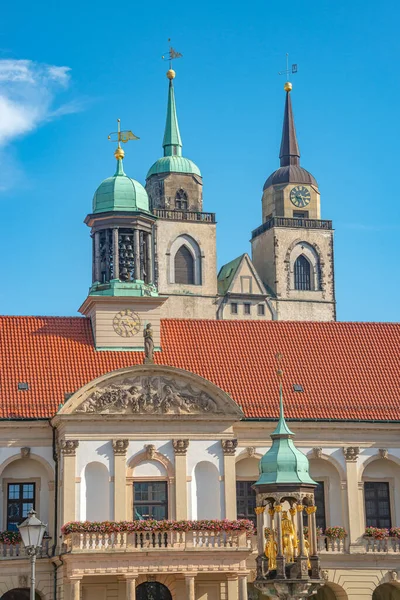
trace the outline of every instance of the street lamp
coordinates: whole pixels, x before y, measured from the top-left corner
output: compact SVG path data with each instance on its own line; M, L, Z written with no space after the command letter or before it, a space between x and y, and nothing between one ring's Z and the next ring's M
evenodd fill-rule
M18 527L23 543L30 558L31 566L31 577L30 600L35 600L35 569L36 557L39 547L41 549L43 537L47 527L47 525L43 524L36 516L36 512L32 509L28 514L28 516Z

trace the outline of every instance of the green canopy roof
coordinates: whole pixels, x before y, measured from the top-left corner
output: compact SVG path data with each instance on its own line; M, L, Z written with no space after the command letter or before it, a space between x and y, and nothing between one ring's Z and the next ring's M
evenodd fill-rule
M122 159L118 159L116 173L111 177L104 180L97 189L93 198L93 213L97 213L113 211L142 211L149 212L149 201L147 193L143 186L137 181L127 176L123 169Z
M282 390L282 384L280 387L280 416L276 427L271 435L272 445L259 462L260 477L254 486L265 484L301 484L318 485L309 475L309 462L306 456L300 451L295 446L292 439L294 435L289 428L284 417Z

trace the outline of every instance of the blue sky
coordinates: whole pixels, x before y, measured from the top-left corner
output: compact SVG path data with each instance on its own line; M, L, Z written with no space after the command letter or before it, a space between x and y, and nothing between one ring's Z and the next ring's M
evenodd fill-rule
M308 1L196 2L97 2L35 3L24 1L4 5L0 27L0 202L2 218L3 284L0 288L0 313L11 314L74 315L87 293L91 275L91 248L89 231L83 223L97 185L115 171L114 148L106 139L118 118L141 139L126 146L125 171L143 183L148 169L161 154L167 95L166 65L160 57L168 48L167 37L185 57L176 62L175 88L184 153L200 167L204 178L204 210L218 213L218 266L249 249L250 232L261 223L261 197L264 180L277 168L284 101L283 78L276 73L285 66L285 52L298 66L292 97L303 166L314 174L320 186L323 218L333 219L335 230L335 262L339 320L399 321L399 270L400 196L398 192L399 126L398 112L399 78L397 74L399 5L394 1Z

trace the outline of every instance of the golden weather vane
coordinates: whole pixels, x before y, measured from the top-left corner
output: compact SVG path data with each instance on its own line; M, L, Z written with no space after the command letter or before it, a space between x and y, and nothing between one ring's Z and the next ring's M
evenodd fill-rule
M117 119L118 126L118 130L117 132L113 132L109 134L108 139L112 142L118 142L118 146L120 147L120 142L125 143L126 143L131 140L136 140L140 139L140 138L133 134L132 130L127 130L121 131L120 120L121 119Z
M170 46L169 50L167 54L162 56L162 60L169 61L169 68L171 71L172 67L172 60L183 57L183 55L179 52L177 52L170 44ZM168 38L168 43L170 43L172 39Z

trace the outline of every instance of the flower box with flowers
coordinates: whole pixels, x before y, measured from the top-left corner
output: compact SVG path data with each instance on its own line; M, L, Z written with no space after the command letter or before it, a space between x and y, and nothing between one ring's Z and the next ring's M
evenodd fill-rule
M325 529L325 535L329 538L334 539L338 539L342 540L346 538L348 534L344 528L340 526L332 526Z
M388 538L390 533L388 528L367 527L365 530L364 537L369 537L373 538L377 540L382 540Z
M81 522L76 521L67 523L62 527L62 533L65 535L76 533L96 533L100 534L146 532L169 532L173 531L178 532L203 531L212 532L245 532L251 534L255 530L252 521L243 519L237 520L225 520L182 520L178 521L168 520L158 520L114 521L92 522L87 521Z
M22 543L21 537L19 532L17 531L2 531L4 532L0 532L0 544L4 544L8 546L15 545Z

